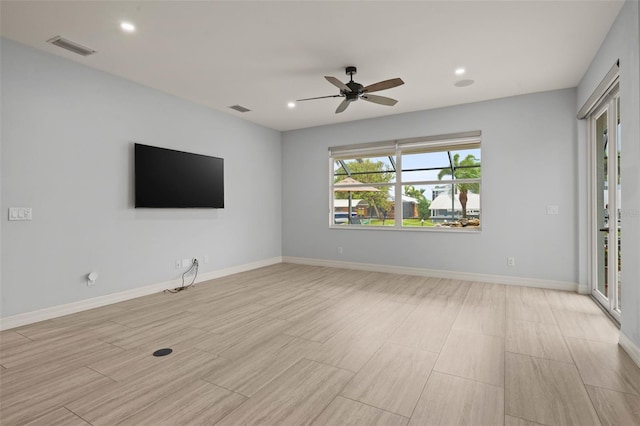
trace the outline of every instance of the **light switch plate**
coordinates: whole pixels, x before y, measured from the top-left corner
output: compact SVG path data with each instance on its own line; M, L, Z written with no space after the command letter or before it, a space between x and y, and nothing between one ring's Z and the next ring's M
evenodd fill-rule
M19 221L32 220L32 208L28 207L14 207L9 209L9 221Z

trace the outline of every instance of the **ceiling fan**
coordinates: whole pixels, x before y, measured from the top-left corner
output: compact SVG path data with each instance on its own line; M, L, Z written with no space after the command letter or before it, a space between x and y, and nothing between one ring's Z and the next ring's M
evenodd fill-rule
M357 68L354 66L348 66L345 73L350 76L350 82L344 83L332 76L325 76L325 79L335 86L340 89L341 94L301 99L297 101L303 101L327 98L340 97L345 98L339 105L335 112L336 114L345 111L351 102L361 99L374 103L382 105L392 106L396 104L397 100L387 97L368 94L370 93L388 89L405 84L401 78L396 78L383 81L366 86L353 81L353 75L357 73Z

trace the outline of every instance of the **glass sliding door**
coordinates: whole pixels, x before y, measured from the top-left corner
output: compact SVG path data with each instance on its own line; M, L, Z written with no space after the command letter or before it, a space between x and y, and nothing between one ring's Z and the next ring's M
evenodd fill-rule
M605 109L595 120L596 166L596 174L597 172L596 184L597 192L596 197L597 201L596 205L597 225L598 229L597 238L597 274L596 290L604 299L608 298L609 293L608 264L609 216L608 193L608 150L606 149L608 144L608 109Z
M592 238L593 246L592 266L593 272L592 291L594 298L598 301L619 321L621 308L620 244L621 238L620 213L621 209L620 151L620 105L618 93L616 89L601 105L591 117L591 147L593 155L592 170Z

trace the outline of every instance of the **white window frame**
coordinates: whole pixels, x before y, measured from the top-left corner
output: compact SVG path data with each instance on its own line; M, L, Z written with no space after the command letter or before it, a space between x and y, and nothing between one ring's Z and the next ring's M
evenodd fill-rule
M394 226L344 226L334 222L334 195L336 186L334 184L335 160L368 157L395 156L395 183L366 183L350 186L340 185L341 189L352 187L356 189L360 186L394 187L395 198L397 202L394 207L395 217L403 218L402 188L406 185L434 185L468 183L478 183L482 195L482 179L465 179L412 181L403 182L402 177L402 155L423 152L430 150L441 151L470 148L481 148L481 130L453 134L421 137L333 147L329 147L329 227L335 229L380 230L397 230L413 232L480 232L482 228L482 217L480 221L480 226L471 228L459 227L418 227L402 226L403 220L394 220ZM482 197L480 195L480 211L482 216Z

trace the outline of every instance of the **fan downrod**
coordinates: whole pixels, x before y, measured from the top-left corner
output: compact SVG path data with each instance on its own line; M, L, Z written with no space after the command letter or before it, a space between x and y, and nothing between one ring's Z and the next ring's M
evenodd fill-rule
M350 76L350 81L346 83L346 87L347 85L351 91L349 92L343 90L341 93L346 99L347 101L352 102L358 100L361 95L362 97L363 91L363 85L353 81L353 75L357 73L357 68L354 66L348 66L345 70L346 74Z

